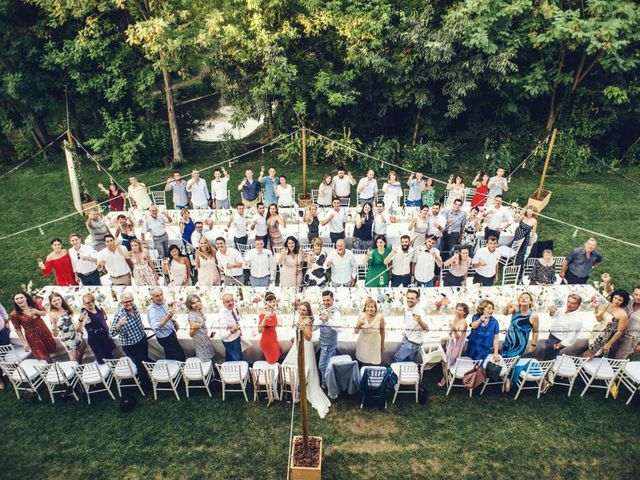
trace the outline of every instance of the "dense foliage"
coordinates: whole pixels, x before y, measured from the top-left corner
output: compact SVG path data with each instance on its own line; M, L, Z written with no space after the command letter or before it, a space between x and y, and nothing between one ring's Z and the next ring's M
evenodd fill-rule
M438 171L453 163L515 166L552 127L559 128L557 168L571 176L600 166L594 156L617 162L640 162L640 79L640 6L633 0L330 0L181 0L177 2L117 0L0 0L1 49L0 152L7 163L25 156L65 128L65 84L69 92L70 117L76 134L90 140L114 169L124 170L169 159L182 162L181 142L188 140L202 120L181 106L181 101L212 94L237 107L239 123L249 116L265 115L268 136L289 132L303 124L351 146L360 146L372 155L407 162L411 167ZM310 145L315 161L346 162L352 158L326 145ZM293 138L280 152L285 161L299 139ZM532 161L541 161L543 149Z

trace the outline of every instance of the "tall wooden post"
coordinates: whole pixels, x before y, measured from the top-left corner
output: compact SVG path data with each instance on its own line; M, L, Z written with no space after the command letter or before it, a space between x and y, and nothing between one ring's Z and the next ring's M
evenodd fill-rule
M307 164L306 139L306 128L302 126L302 153L303 175L303 194L306 199L307 189L307 180L306 176Z
M298 355L297 359L298 373L298 381L300 400L300 410L302 429L303 447L306 454L309 450L308 421L307 399L306 384L306 377L304 351L304 327L297 326ZM304 137L304 128L303 130L303 139Z
M543 170L539 186L535 194L536 198L541 199L544 186L544 183L552 152L554 145L557 132L557 128L554 128L548 150Z

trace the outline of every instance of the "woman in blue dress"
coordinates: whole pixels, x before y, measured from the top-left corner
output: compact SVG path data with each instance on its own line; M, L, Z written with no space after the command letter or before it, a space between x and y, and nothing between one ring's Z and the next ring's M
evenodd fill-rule
M538 314L532 311L533 299L530 293L524 292L518 297L518 307L510 304L505 307L504 312L505 315L512 315L510 324L500 352L503 357L508 358L519 356L525 354L531 354L535 351L537 344L539 323ZM530 334L532 336L531 343L527 349Z
M181 210L181 219L179 223L180 231L184 249L186 254L188 255L198 247L198 245L192 246L191 243L191 237L195 229L195 224L193 220L190 216L190 213L188 209L185 208Z
M467 350L468 356L475 360L485 361L490 352L493 347L493 361L496 362L500 360L499 349L499 324L493 315L495 307L491 301L487 300L482 300L477 308L477 313L472 317L472 321L470 325L471 332L467 338L468 343Z

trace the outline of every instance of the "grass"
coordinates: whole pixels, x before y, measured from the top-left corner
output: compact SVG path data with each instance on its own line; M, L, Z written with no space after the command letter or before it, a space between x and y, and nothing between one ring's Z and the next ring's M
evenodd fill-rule
M323 421L310 409L310 433L324 437L323 479L499 478L636 479L640 445L637 441L638 403L625 408L622 398L605 400L601 390L567 399L564 387L539 400L526 391L518 401L489 388L484 396L470 399L466 393L455 389L448 398L429 379L430 400L428 406L417 406L409 396L402 397L384 412L370 406L360 411L357 397L342 398L332 406L329 414ZM179 402L165 392L157 402L146 397L131 414L120 414L115 401L95 395L92 405L73 401L63 404L17 402L11 391L0 394L0 426L3 436L4 456L1 477L17 480L24 478L80 478L283 479L286 475L291 405L278 402L267 408L264 403L245 403L238 393L222 402L218 391L212 400L201 392ZM299 433L298 409L293 434Z
M310 432L325 437L324 478L338 479L435 478L586 478L603 477L615 479L636 478L640 461L640 444L637 440L638 402L627 408L622 400L603 399L600 390L584 399L563 397L563 390L553 391L540 402L528 394L516 402L495 392L471 400L461 391L446 399L430 379L431 405L422 408L405 399L385 412L369 409L361 411L353 398L336 402L324 422L311 413ZM0 392L0 421L4 450L0 478L172 478L259 479L284 478L286 472L290 409L285 403L267 407L234 399L224 402L199 396L178 402L165 395L157 402L147 399L130 415L119 414L116 403L99 397L94 403L34 404L16 400L11 391ZM573 179L549 177L545 186L554 193L545 214L639 244L640 236L635 208L640 189L617 175L606 174ZM31 163L3 179L0 237L73 211L64 161L57 156ZM49 241L56 236L65 240L70 231L86 231L79 215L43 228L44 236L36 230L1 242L4 254L0 264L0 300L6 307L19 286L33 280L36 287L53 281L39 274L36 260L50 252ZM597 272L610 271L619 286L629 287L638 282L638 250L609 240L598 240L605 261ZM556 254L564 254L591 235L581 232L574 238L574 230L541 218L538 230L542 239L555 239ZM523 204L538 184L535 173L521 171L510 185L507 200ZM220 161L210 157L208 144L195 144L186 155L195 160L182 171ZM247 165L257 169L272 162L258 154L230 169L235 184ZM162 182L170 175L171 169L134 172L147 184ZM85 160L84 174L94 194L97 182L107 178ZM332 165L310 167L308 185L316 187L324 173L334 170ZM300 170L285 167L289 181L301 191ZM128 174L115 176L125 186ZM446 180L448 172L437 176ZM239 193L232 189L233 200Z

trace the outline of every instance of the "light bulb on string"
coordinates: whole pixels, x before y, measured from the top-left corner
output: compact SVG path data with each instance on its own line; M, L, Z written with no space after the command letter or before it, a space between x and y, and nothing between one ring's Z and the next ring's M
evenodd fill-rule
M38 230L40 234L40 235L44 236L45 234L45 233L42 227L40 226L39 225Z
M576 238L579 232L579 230L577 227L573 233L572 237L575 238Z

